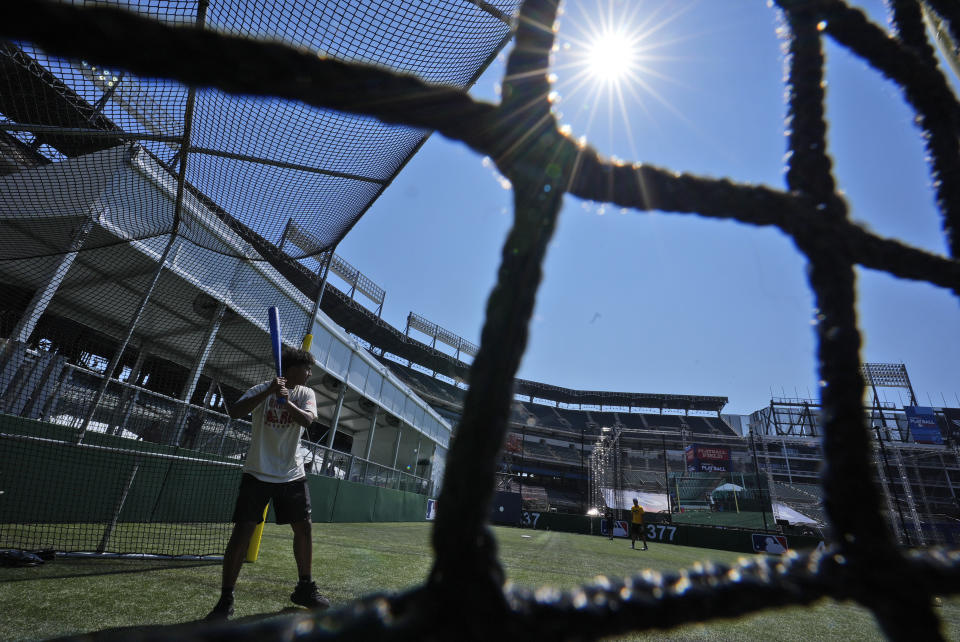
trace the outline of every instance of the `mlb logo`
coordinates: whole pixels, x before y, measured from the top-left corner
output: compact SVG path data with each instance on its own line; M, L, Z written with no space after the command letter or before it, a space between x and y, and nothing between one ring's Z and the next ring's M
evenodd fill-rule
M428 499L426 516L426 520L432 521L436 518L437 501L436 499Z
M613 535L615 537L628 537L628 529L627 522L623 520L614 520ZM609 527L609 521L606 519L602 519L600 524L601 528L601 534L605 536L610 536Z
M759 534L755 533L752 536L753 551L757 553L780 554L787 552L788 548L787 537L780 535Z
M624 538L629 536L628 525L625 520L616 520L614 528L614 536L617 537L624 537Z

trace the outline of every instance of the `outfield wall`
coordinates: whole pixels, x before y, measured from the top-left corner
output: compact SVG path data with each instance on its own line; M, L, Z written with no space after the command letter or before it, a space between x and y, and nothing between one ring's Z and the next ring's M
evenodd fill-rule
M664 515L647 513L645 523L649 542L688 546L746 553L755 553L754 534L766 538L772 536L785 537L788 548L797 550L815 548L820 542L818 538L794 535L781 536L774 531L710 527L686 524L671 523ZM526 528L598 535L605 533L602 518L598 517L547 512L524 511L519 525Z

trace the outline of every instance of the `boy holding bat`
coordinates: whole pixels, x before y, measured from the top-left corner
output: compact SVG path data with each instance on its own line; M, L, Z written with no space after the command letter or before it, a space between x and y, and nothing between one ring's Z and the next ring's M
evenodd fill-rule
M224 619L233 614L233 591L255 527L261 522L268 503L272 498L278 524L289 523L293 530L293 550L299 574L299 582L290 598L294 603L311 608L327 608L330 602L320 594L312 577L311 502L302 459L297 455L301 433L318 417L314 391L304 385L312 374L313 356L307 351L284 348L281 360L282 375L251 388L230 408L230 417L237 419L252 413L252 439L243 469L243 474L233 517L234 527L224 555L221 598L206 619Z

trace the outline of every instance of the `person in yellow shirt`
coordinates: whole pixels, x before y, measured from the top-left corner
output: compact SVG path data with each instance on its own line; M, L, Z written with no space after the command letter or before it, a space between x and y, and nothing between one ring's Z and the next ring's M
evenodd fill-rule
M643 522L644 510L639 504L637 498L634 498L631 510L632 515L631 530L631 548L635 548L635 544L638 536L642 538L644 551L648 549L646 537L646 533Z

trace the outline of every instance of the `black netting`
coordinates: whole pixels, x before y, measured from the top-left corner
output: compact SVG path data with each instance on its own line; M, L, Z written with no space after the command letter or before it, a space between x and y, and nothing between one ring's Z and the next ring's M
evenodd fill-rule
M104 486L129 497L143 470L172 482L190 466L219 476L242 446L242 428L222 419L247 382L270 374L260 315L267 305L279 306L289 343L303 335L316 281L276 251L291 218L316 239L314 254L336 243L431 129L492 157L514 188L515 214L463 405L459 431L450 449L434 534L435 564L425 585L401 595L374 596L306 625L340 638L586 638L748 613L771 607L809 604L824 597L855 601L872 610L884 632L896 640L941 638L931 597L960 591L959 554L953 549L901 549L888 525L898 503L883 496L891 478L920 464L884 460L865 422L853 266L864 266L960 292L960 181L960 107L940 71L924 30L922 11L931 11L956 39L960 10L947 0L891 0L894 37L839 0L780 0L787 62L789 154L785 190L706 179L641 164L610 163L559 132L550 109L547 70L557 3L531 0L523 5L499 106L476 102L462 91L507 36L514 3L461 2L385 3L136 5L138 13L44 2L10 8L0 35L13 39L0 51L6 176L0 179L3 272L9 305L4 314L4 403L19 406L3 423L4 455L56 448L81 462L103 460ZM742 563L734 568L708 564L662 577L651 574L601 581L567 593L507 589L486 518L512 408L514 384L544 257L564 193L642 210L656 209L779 227L809 260L808 277L816 299L822 418L822 507L831 546L826 550ZM901 88L924 134L950 258L914 249L853 225L832 178L823 111L823 38L848 47ZM678 502L709 512L712 492L729 483L714 500L737 509L742 491L762 520L767 506L756 464L776 442L751 444L754 484L745 481L751 466L731 466L729 479L673 476ZM197 636L280 637L302 632L302 619L197 630ZM650 485L659 481L641 462L655 460L656 443L643 445L634 466L621 466L610 489L629 474ZM767 492L800 501L812 490L767 478ZM321 470L354 470L330 443ZM661 481L669 488L671 477L666 445L660 445L667 467ZM187 299L178 280L190 282L197 292ZM703 436L715 451L727 441ZM348 357L330 347L328 362ZM126 429L138 438L119 447ZM277 135L282 126L304 139Z
M189 184L270 244L279 244L286 221L292 217L312 235L321 249L335 245L430 133L425 129L385 124L366 116L344 114L289 101L231 95L210 88L190 93L183 85L124 72L84 61L52 57L39 48L23 42L7 42L0 54L4 72L0 109L8 134L27 144L38 164L84 156L133 140L151 153L166 174L178 176L184 163ZM430 82L465 88L473 81L510 34L506 14L468 2L367 2L261 2L89 2L87 6L117 6L169 25L201 25L212 32L281 41L322 57L377 65ZM137 238L174 230L175 217L146 219L141 215L137 224L125 227L124 232ZM186 228L177 232L203 246L211 240ZM296 258L304 251L288 246L286 251ZM135 193L117 193L129 201Z

